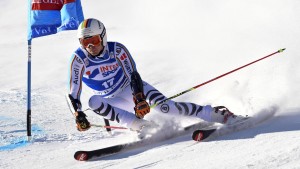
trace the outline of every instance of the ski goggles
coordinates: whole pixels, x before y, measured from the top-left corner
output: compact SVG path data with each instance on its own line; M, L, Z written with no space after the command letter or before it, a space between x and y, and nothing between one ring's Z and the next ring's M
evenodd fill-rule
M100 36L98 35L93 36L84 38L80 38L80 44L85 48L89 48L87 47L91 45L94 46L99 46L101 42Z

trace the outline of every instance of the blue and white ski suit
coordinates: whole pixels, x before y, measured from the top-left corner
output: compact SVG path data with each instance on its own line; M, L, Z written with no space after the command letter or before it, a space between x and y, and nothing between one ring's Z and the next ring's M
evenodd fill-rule
M135 118L134 112L134 105L132 93L130 85L130 79L132 72L137 70L134 60L125 46L117 42L108 42L100 56L94 57L90 56L88 52L83 47L79 47L74 53L71 58L70 68L69 89L69 93L74 99L78 99L80 102L80 96L82 89L82 82L94 91L94 95L90 98L89 103L90 108L96 113L107 119L117 122L126 127L132 127L133 122L140 119ZM159 112L172 115L194 116L208 121L212 121L211 117L212 107L210 106L201 106L193 103L177 102L170 100L153 108ZM147 102L151 105L166 99L164 95L152 86L144 81L144 92Z

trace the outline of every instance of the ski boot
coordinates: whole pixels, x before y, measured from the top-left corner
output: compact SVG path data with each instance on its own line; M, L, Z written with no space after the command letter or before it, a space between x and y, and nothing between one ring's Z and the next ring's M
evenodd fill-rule
M236 115L234 114L225 107L223 106L215 106L217 107L213 107L212 117L212 121L227 125L231 125L242 122L243 121L249 118L248 116Z

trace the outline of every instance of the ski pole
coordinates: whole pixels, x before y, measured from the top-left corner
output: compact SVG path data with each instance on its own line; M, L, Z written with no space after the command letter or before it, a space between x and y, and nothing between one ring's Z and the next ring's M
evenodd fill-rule
M116 126L112 126L102 125L95 124L91 124L91 126L96 127L100 127L104 128L108 129L106 128L113 129L128 129L128 128Z
M113 128L110 128L110 126L109 128L110 124L108 120L103 118L106 126L107 126L109 126L105 127L107 132L111 134L111 129Z
M205 82L195 86L182 92L168 98L152 105L151 104L150 108L153 108L160 104L167 102L167 101L182 95L195 89L205 85L220 78L225 76L234 72L250 65L267 58L276 54L279 53L283 52L286 49L284 48L282 49L281 49L275 52L261 58L247 64L230 71L214 78Z
M94 127L101 127L106 129L109 134L111 130L112 129L128 129L124 127L112 126L110 126L109 121L105 119L104 118L105 124L106 125L91 124L90 125ZM69 102L69 99L67 99L68 95L68 94L66 95L65 96L67 103L68 106L70 111L74 118L76 118L73 112L73 111L76 111L74 110L72 111L71 105L69 104L73 104ZM89 108L85 110L82 111L92 110Z

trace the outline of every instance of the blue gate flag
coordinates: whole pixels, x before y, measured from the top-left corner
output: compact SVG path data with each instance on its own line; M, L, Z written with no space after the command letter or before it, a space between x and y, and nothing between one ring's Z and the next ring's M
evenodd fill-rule
M55 34L60 31L69 30L76 30L81 22L82 22L84 18L80 0L28 0L28 40L31 40L33 38Z

